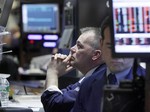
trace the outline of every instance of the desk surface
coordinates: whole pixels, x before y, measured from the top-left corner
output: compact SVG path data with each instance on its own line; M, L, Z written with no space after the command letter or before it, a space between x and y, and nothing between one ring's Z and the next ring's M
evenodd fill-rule
M13 96L13 98L15 100L10 101L8 107L21 107L30 108L35 112L44 112L43 107L43 106L40 99L41 95L17 95Z

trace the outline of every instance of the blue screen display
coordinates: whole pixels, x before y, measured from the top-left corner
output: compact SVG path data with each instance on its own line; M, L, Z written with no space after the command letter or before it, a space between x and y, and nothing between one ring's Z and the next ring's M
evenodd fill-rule
M22 22L23 32L34 33L58 33L59 31L59 9L58 4L54 4L42 3L40 4L23 4L22 7Z

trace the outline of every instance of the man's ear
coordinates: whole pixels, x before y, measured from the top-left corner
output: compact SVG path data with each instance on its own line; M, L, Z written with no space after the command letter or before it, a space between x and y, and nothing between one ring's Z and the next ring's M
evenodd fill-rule
M95 50L93 55L92 59L95 60L99 59L101 56L101 50Z

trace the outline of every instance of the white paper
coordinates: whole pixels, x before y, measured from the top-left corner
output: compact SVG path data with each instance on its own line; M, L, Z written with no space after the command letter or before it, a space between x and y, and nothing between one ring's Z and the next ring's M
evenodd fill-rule
M0 73L0 78L6 78L10 77L10 74L6 74Z

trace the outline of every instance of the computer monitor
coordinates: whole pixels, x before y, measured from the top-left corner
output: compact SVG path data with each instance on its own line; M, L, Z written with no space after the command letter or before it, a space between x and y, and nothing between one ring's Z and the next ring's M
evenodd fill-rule
M27 2L21 2L21 16L22 32L27 33L54 33L54 34L59 32L60 30L59 24L60 26L59 19L59 5L56 3L45 2L39 1L41 2L37 1L33 2L29 1Z
M146 57L150 56L150 0L109 0L111 12L112 24L112 55L115 57Z

